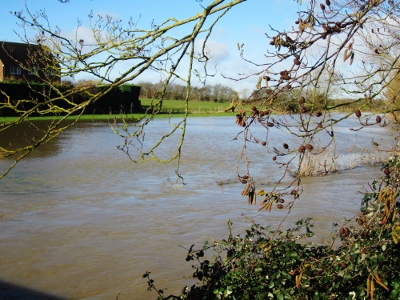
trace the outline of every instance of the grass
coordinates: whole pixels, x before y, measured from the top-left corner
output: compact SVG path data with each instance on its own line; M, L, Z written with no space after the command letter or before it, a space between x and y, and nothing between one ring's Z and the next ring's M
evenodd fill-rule
M212 101L189 101L188 106L189 114L193 117L218 116L232 116L236 115L236 112L224 112L224 109L229 107L230 103L216 103ZM164 100L162 106L161 113L156 115L156 118L167 118L172 115L175 117L182 117L185 112L185 102L182 100ZM84 114L79 120L88 122L93 121L111 121L115 119L120 119L123 117L118 114ZM142 106L145 109L157 104L158 100L144 98L140 99ZM33 116L28 119L32 121L43 120L53 120L59 118L54 116ZM134 114L127 114L123 116L133 120L139 120L145 115L136 113ZM0 117L0 123L10 122L14 121L19 117ZM353 107L345 107L346 112L354 109ZM72 116L68 118L72 120L76 117ZM250 105L248 105L247 110L250 111ZM344 111L341 108L336 111Z
M228 107L231 103L217 103L210 101L189 101L189 105L188 108L190 113L195 114L201 113L205 114L216 113L224 112L224 109ZM184 113L184 109L185 103L183 100L163 100L162 112L177 113ZM153 105L157 104L159 100L155 100L144 98L146 99L140 99L141 103L143 107L150 107L153 103Z
M213 116L233 116L237 113L227 112L222 111L229 106L229 103L220 103L201 101L189 101L189 114L196 117ZM164 100L161 113L156 115L156 118L167 118L171 116L178 117L184 116L185 111L184 107L185 103L181 100ZM123 115L117 114L85 114L80 117L80 121L111 121L115 119L121 119ZM62 117L52 116L31 116L28 120L35 121L40 120L49 121ZM144 109L156 104L158 100L153 100L153 104L151 99L141 99L141 103ZM135 119L139 120L145 115L142 113L136 113L132 114L124 114L124 117L135 120ZM0 123L11 122L17 120L18 117L0 117ZM73 120L75 116L67 118Z

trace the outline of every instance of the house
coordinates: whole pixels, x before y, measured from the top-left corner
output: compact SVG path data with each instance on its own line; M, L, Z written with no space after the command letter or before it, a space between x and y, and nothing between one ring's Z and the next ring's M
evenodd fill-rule
M8 42L0 41L0 82L7 81L21 80L33 82L45 82L60 83L60 68L55 59L47 47L40 45L22 43Z

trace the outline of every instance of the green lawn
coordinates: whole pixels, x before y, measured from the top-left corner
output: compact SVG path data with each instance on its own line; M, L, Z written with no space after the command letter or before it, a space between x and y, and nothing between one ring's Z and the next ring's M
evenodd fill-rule
M237 112L224 112L224 109L229 107L230 103L219 103L204 101L189 101L189 114L194 117L213 116L235 116ZM185 111L185 102L182 100L164 100L161 113L156 115L157 118L166 118L172 116L178 117L183 115ZM121 120L121 115L115 114L88 114L81 116L80 120L85 121L112 121L116 118ZM142 105L144 109L157 104L158 100L144 99L140 99ZM37 117L30 117L29 120L54 120L55 116L39 116ZM128 114L123 116L133 120L142 118L144 114ZM0 117L0 123L3 123L13 121L17 119L16 117ZM250 111L250 105L248 105L247 110ZM350 107L346 107L347 110L351 110ZM74 119L72 115L71 119Z
M212 116L233 116L237 113L227 112L223 110L231 104L227 103L219 103L209 102L189 101L189 115L198 117L214 115ZM183 116L185 111L185 102L181 100L164 100L161 114L157 114L156 118L166 118L171 116L177 116L175 117ZM121 120L121 115L117 114L87 114L81 116L80 121L112 121L116 118ZM49 116L33 116L28 118L31 120L53 120L59 117ZM10 122L16 120L18 117L0 117L0 123ZM151 99L141 99L141 103L144 108L150 107L152 103ZM138 119L142 118L144 114L127 114L123 116L132 119ZM153 105L155 105L157 100L153 100ZM72 115L70 119L75 118Z
M197 114L198 113L207 113L205 114L212 113L223 112L231 103L218 103L206 101L189 101L189 112ZM185 105L185 101L181 100L164 100L162 106L162 111L172 113L184 113ZM153 103L153 106L157 104L159 100L144 99L140 99L142 106L147 107L151 106Z

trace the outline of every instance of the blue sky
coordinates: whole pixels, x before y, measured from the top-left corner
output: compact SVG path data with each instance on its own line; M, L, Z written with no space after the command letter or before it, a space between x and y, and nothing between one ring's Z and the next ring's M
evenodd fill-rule
M256 78L241 82L235 82L222 78L221 73L234 78L239 71L247 73L258 70L240 60L237 48L237 43L244 43L246 56L260 63L264 62L264 54L270 41L264 35L269 29L269 25L279 29L290 29L297 17L296 12L300 9L300 5L294 0L248 0L232 9L220 22L210 40L210 45L215 57L214 62L217 66L218 74L208 82L214 85L218 83L234 87L237 90L254 89ZM140 18L139 27L148 28L152 20L159 23L170 17L174 17L178 19L184 19L201 11L201 5L205 5L212 0L204 0L203 3L192 0L149 0L145 1L123 0L72 0L64 5L57 0L4 0L0 12L0 21L1 31L0 40L19 42L19 38L15 32L22 33L21 28L17 25L18 21L11 13L25 11L25 2L32 12L44 9L49 17L49 23L53 26L59 26L64 34L70 34L76 31L78 20L82 20L81 31L83 35L88 32L88 15L92 10L95 15L110 15L125 22L131 17L135 20ZM138 77L137 81L147 80L151 81L151 77Z

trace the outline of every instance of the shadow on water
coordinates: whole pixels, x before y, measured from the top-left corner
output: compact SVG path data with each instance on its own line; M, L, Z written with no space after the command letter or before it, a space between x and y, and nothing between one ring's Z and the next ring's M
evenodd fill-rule
M23 148L31 146L38 141L44 137L51 123L50 121L38 121L30 122L26 121L16 125L0 131L0 147L10 151L16 150L19 148ZM57 140L52 140L49 144L53 149L53 153L58 153L60 150ZM36 157L44 157L48 156L48 152L38 151L35 154Z
M60 300L64 300L65 298L49 294L39 291L28 288L3 281L0 281L0 299L5 300Z

